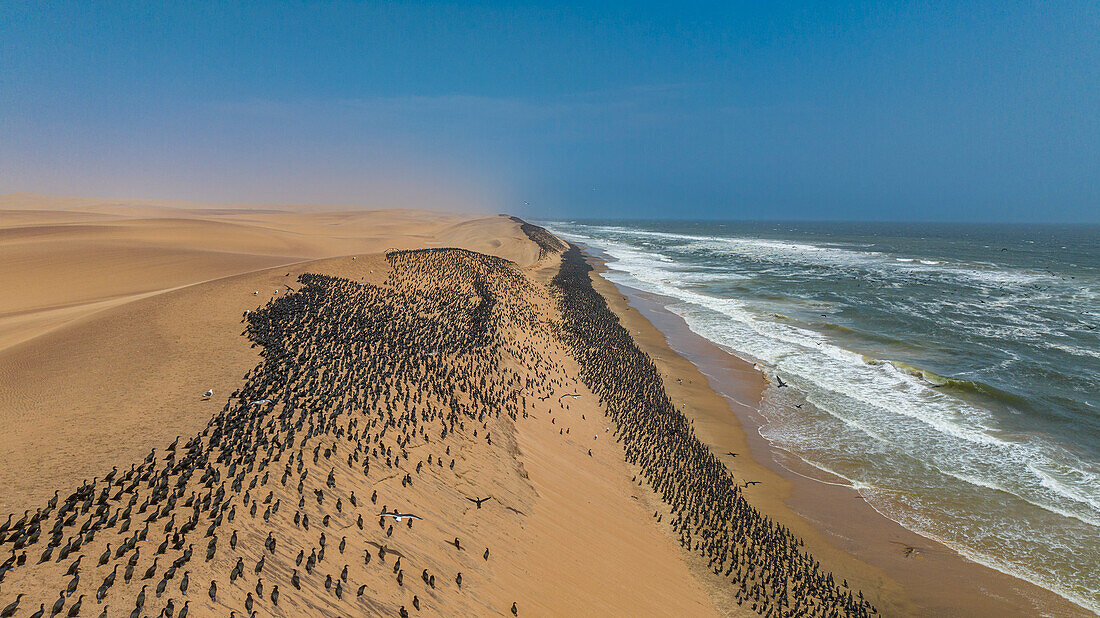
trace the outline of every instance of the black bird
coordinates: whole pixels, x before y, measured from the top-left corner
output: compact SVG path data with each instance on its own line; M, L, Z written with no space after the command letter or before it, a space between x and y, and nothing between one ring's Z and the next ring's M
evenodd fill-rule
M14 615L22 598L24 595L24 593L18 593L16 600L4 608L0 613L0 618L9 618Z
M467 501L468 500L476 504L478 509L482 509L482 503L492 499L492 496L484 498L471 498L467 497Z
M68 618L74 618L79 615L79 614L83 599L85 595L80 595L76 603L71 606L67 614Z

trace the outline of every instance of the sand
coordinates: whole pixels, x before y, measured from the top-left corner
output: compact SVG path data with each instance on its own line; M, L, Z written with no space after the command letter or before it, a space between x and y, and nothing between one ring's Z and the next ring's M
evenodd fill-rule
M460 246L523 262L533 255L530 242L507 234L514 224L505 217L461 217L453 214L413 211L299 212L269 208L238 210L188 204L19 195L0 197L0 310L0 420L8 429L0 443L0 461L21 463L0 468L0 512L22 511L47 499L56 488L67 487L129 461L141 448L167 440L210 419L209 410L188 408L194 394L210 388L226 393L258 359L248 342L239 336L240 313L261 301L250 293L262 289L263 300L285 284L265 269L336 255L425 246ZM143 436L139 447L125 448L106 439L115 434ZM172 410L167 423L147 416L146 408ZM51 454L55 436L63 436L67 444ZM96 456L79 456L80 451L99 444Z
M59 491L62 499L86 481L142 462L151 449L198 436L264 358L242 331L242 315L301 287L298 276L314 272L384 287L392 274L387 249L458 247L510 260L534 292L501 299L506 307L530 306L548 324L559 314L548 290L561 256L535 243L515 218L406 210L369 211L317 206L220 204L55 197L22 194L0 197L0 380L0 514L33 512ZM144 614L153 615L172 597L176 610L188 599L192 615L242 615L266 532L276 531L281 548L268 556L264 595L256 595L258 615L396 614L402 605L415 615L507 615L514 601L521 615L749 615L735 603L729 583L713 575L697 554L683 549L667 524L657 524L653 513L670 513L653 493L638 486L598 402L579 379L580 368L557 340L538 329L506 334L550 360L550 373L533 372L518 363L508 367L556 396L527 403L527 416L492 420L493 445L466 429L454 437L455 472L430 467L408 487L378 463L366 477L338 461L347 453L306 467L316 484L332 469L345 507L317 506L309 533L289 522L300 494L273 481L267 486L284 506L268 523L249 516L237 500L237 522L221 526L218 556L204 563L206 520L188 541L195 546L189 595L179 593L177 573L160 600L151 593L164 567L180 553L169 548L154 579L140 580L163 537L159 520L140 547L134 582L116 582L109 592L110 615L128 615L143 584L149 587ZM745 492L754 507L793 530L822 565L865 592L885 615L1024 614L1037 607L1067 608L1051 598L957 559L930 552L917 570L882 542L894 533L876 513L856 513L861 524L878 525L872 550L825 522L851 514L829 506L838 498L803 489L769 461L767 449L743 430L767 385L753 367L695 337L660 310L659 299L628 298L598 276L594 282L643 350L658 360L667 391L693 421L697 434L739 479L760 480ZM17 616L51 605L71 578L63 574L77 554L37 566L45 542L27 547L27 565L9 571L0 586L0 609L24 592ZM64 612L84 593L83 615L99 615L94 592L119 559L95 565L107 542L114 547L126 536L107 529L82 548L81 581ZM327 531L329 557L298 592L288 584L296 551L316 550L318 530ZM378 528L377 508L400 504L424 517L410 530L399 524L389 537ZM350 566L342 600L318 586L322 574L337 575L343 564ZM363 564L363 553L385 545L391 552L385 563ZM239 554L247 566L244 582L229 583L227 574ZM389 567L402 555L406 583L397 586ZM419 581L421 568L440 575L435 589ZM440 447L427 443L413 448L411 463ZM466 284L441 273L427 287ZM278 608L264 598L276 583L282 591ZM232 528L241 537L237 551L229 551L226 538ZM217 602L205 593L212 579L220 585ZM480 510L466 498L493 496ZM330 528L317 523L322 512L335 518ZM361 503L350 509L347 490L354 491ZM367 520L362 532L355 526L353 512ZM342 536L349 541L346 553L334 548ZM465 576L461 589L453 582L455 571ZM380 496L376 505L365 501L373 490ZM667 342L674 332L677 354Z
M82 203L65 210L33 209L20 197L20 212L1 211L4 265L3 288L17 291L0 301L0 418L7 430L0 441L0 513L32 511L60 490L62 499L86 480L141 462L150 449L199 434L261 358L241 332L242 314L295 287L299 273L324 273L380 284L388 267L382 251L389 248L459 246L511 259L545 282L554 265L534 262L540 251L508 216L472 217L420 212L240 212L208 208L169 213L170 207ZM442 576L437 590L426 590L416 569L406 565L406 586L378 583L394 558L370 573L362 564L362 546L329 561L324 570L336 576L336 563L352 565L343 606L332 596L298 593L285 582L290 573L270 557L266 585L281 584L280 608L267 604L260 615L306 615L346 611L393 615L418 592L424 615L505 614L516 600L523 615L571 615L594 612L609 615L719 615L703 585L692 576L673 540L651 521L651 502L631 484L621 447L610 439L590 445L581 437L602 432L600 411L591 395L564 403L571 408L573 436L559 436L559 426L532 414L503 458L470 446L458 457L462 480L422 479L400 499L425 517L410 534L395 533L389 549L406 554L405 563L465 575L462 591ZM243 615L244 594L256 581L233 585L224 576L233 564L226 551L225 531L216 560L191 562L190 615ZM70 578L63 573L74 558L37 565L44 541L28 547L28 565L9 571L0 589L0 608L25 592L18 615L51 605ZM139 546L142 557L132 584L115 583L106 599L111 615L127 615L142 584L148 585L146 613L156 613L171 596L178 612L184 598L178 590L179 572L160 601L153 601L153 580L140 580L162 538L158 525ZM80 586L64 611L85 593L81 615L99 615L93 594L116 561L94 566L106 543L123 538L108 530L85 547ZM357 480L341 476L341 487L356 483L360 501L377 489L379 505L360 505L370 531L378 532L376 508L397 495L397 479ZM237 525L250 569L261 553L253 549L264 537L243 521L239 502ZM287 553L317 541L285 523L278 536ZM561 367L570 366L563 351L544 341L544 348ZM492 495L495 499L477 511L465 496ZM205 591L211 578L220 584L219 603L210 602ZM297 497L283 496L281 518L287 519ZM470 546L458 553L446 541L458 536ZM368 586L364 599L353 601L356 581ZM661 583L638 595L638 581ZM202 554L206 539L197 534L195 553ZM484 546L494 548L490 561L479 556ZM331 547L344 532L328 531ZM160 572L176 551L160 557ZM540 300L543 311L551 311L549 298ZM200 396L209 388L216 392L208 401Z

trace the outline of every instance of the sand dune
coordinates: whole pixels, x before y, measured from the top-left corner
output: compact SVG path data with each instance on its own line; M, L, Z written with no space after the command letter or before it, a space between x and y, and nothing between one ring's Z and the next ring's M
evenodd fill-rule
M651 522L652 498L631 484L621 447L611 439L591 440L605 430L597 401L574 377L576 368L554 343L540 339L536 349L557 360L556 378L582 398L532 404L519 432L507 418L493 423L494 447L464 430L455 443L456 472L427 470L410 488L381 472L366 477L336 465L337 483L345 505L332 528L319 524L309 534L289 522L299 494L272 481L284 509L272 518L281 548L266 558L265 595L253 595L262 615L306 615L338 612L395 614L402 604L411 611L414 593L425 615L507 614L515 601L523 615L638 614L707 615L717 613L712 601L685 565L674 542ZM316 226L299 245L287 244L280 222L246 223L250 213L231 223L184 218L87 222L34 226L6 236L2 246L32 274L5 273L5 284L26 292L4 302L8 324L42 317L38 334L0 349L0 414L8 430L0 444L1 513L39 508L59 489L63 497L87 480L142 461L151 448L199 435L262 358L242 332L241 314L300 287L297 276L308 271L382 285L391 270L384 254L301 261L320 234ZM207 539L193 532L196 556L187 566L192 589L186 597L178 589L183 569L171 581L163 598L154 600L153 587L178 551L167 551L153 580L141 581L163 537L161 519L138 546L140 556L132 584L122 583L122 572L106 598L112 616L128 614L141 587L147 585L146 613L153 614L171 597L177 611L187 599L192 615L244 614L245 597L258 584L251 568L262 554L266 527L237 501L235 522L221 531L217 558L202 561ZM509 218L492 217L454 224L442 219L418 220L415 234L392 234L379 243L418 245L426 228L436 234L425 245L461 245L527 262L532 273L547 272L547 265L530 263L540 253ZM69 578L63 574L74 558L37 565L45 540L30 546L29 566L9 571L0 591L0 606L25 593L19 615L53 603ZM84 594L82 615L98 615L93 593L118 560L98 568L95 563L109 541L114 549L124 536L107 529L85 544L79 584L65 611ZM330 557L318 569L299 593L288 582L297 549L315 547L320 529L328 533ZM410 531L398 525L390 538L379 529L376 512L384 503L414 510L425 518ZM344 563L351 567L342 602L320 586L321 571L337 578ZM230 584L227 575L238 555L249 565L244 583ZM390 547L386 563L363 564L364 550L375 552L380 543ZM354 212L347 216L323 215L321 221L341 218L353 226L369 227L369 216ZM399 554L405 566L405 584L395 584L390 566ZM244 226L232 253L214 248ZM310 470L318 484L330 470L324 459ZM421 568L440 576L434 589L419 580ZM478 510L466 497L490 495L494 499ZM280 585L281 601L277 609L268 598L273 585ZM212 579L221 587L216 603L206 595ZM360 533L350 513L363 514L368 526ZM298 260L293 264L266 269L266 260ZM236 552L227 547L231 529L240 537ZM662 583L639 595L638 581ZM340 553L334 546L346 535L350 548ZM465 541L462 551L447 544L457 536ZM349 507L350 490L359 497L359 508ZM461 589L453 582L456 571L465 575ZM380 495L377 505L365 501L374 490ZM205 401L200 395L212 387L216 395ZM560 422L567 422L572 432L563 436ZM550 311L548 296L537 306ZM491 546L490 560L480 555Z
M528 242L518 242L505 217L488 217L472 221L450 213L393 210L326 211L320 206L273 206L248 209L227 205L135 200L106 200L15 194L0 197L0 288L8 292L0 297L0 350L21 343L92 313L157 292L278 265L340 255L376 252L391 248L457 246L501 256L524 264L532 261Z
M113 570L119 575L104 598L110 615L129 615L145 590L144 616L187 603L191 615L333 615L508 615L514 602L520 615L749 615L794 605L817 615L869 615L861 591L886 614L939 615L949 602L973 607L972 615L1006 615L1053 603L1046 597L991 597L962 583L896 582L907 570L869 565L802 515L788 507L792 483L746 456L752 447L730 413L729 404L755 409L764 383L748 364L727 360L721 370L729 402L710 388L707 375L669 349L661 332L628 305L612 284L596 276L583 298L607 298L611 308L565 317L563 244L541 229L510 217L277 205L263 207L15 195L0 201L0 423L0 514L31 512L33 524L0 528L0 609L22 594L17 616L60 602L64 616L84 594L80 615L100 615L94 594ZM588 388L605 357L654 358L658 391L682 412L691 432L675 430L713 484L725 474L764 482L735 489L747 497L739 516L715 516L729 494L707 494L699 474L659 487L683 462L641 465L638 458L664 431L623 434L609 414L608 397L637 397L630 382L599 398ZM383 506L420 515L413 527L377 518ZM608 321L578 348L576 338L596 316ZM309 570L295 558L324 550ZM622 323L628 340L604 338ZM336 306L315 299L339 291ZM179 437L180 449L166 458L166 447ZM79 555L78 578L65 574ZM56 495L64 515L46 504ZM710 520L693 519L700 505ZM986 576L979 585L1006 585ZM107 490L103 476L118 470ZM436 252L402 250L456 247Z
M532 253L529 243L506 216L470 220L452 214L387 210L305 214L275 209L243 210L193 204L16 195L0 197L0 285L6 293L0 296L0 419L12 428L0 445L0 460L25 462L29 465L0 469L0 511L23 510L48 498L54 488L72 485L132 458L137 452L104 440L113 434L145 436L137 444L168 439L209 419L209 406L193 409L194 394L216 385L225 389L256 363L256 356L239 336L239 315L303 272L303 268L265 272L268 268L331 256L382 251L391 247L458 246L528 262ZM135 402L174 411L166 420L131 414ZM70 443L61 454L42 447L59 435L70 436ZM95 453L81 453L91 445L99 445ZM250 293L263 289L260 299Z

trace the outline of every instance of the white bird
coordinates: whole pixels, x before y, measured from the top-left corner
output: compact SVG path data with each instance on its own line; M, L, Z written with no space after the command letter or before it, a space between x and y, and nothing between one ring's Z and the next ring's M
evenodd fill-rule
M214 393L214 389L210 389L204 393L203 396L205 398L210 398Z
M255 295L258 295L258 291L255 291L251 294Z
M270 399L259 399L261 400L256 400L249 402L249 406L253 405L270 403Z
M421 520L422 518L418 516L411 514L403 514L396 511L390 512L384 510L378 515L381 517L391 517L399 523L405 519Z

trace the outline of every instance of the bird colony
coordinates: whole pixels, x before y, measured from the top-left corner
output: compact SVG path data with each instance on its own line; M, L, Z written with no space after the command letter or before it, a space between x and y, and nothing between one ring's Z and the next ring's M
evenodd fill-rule
M751 508L722 464L694 436L689 422L670 403L651 360L639 350L592 287L582 255L533 225L523 229L544 253L562 254L561 271L548 290L507 261L457 248L387 252L388 278L377 285L317 273L299 276L299 288L243 315L244 332L263 357L199 434L150 451L143 461L110 471L0 524L0 599L3 616L234 616L522 614L525 602L494 584L494 552L508 551L509 537L488 517L519 516L538 499L530 487L489 503L487 479L525 478L514 437L541 404L566 392L570 378L544 354L549 341L572 350L588 388L598 395L638 479L671 508L670 526L685 550L705 557L716 576L737 589L738 602L766 616L861 616L875 613L870 603L823 572L792 534Z

